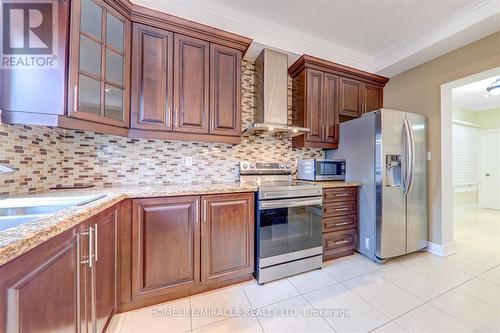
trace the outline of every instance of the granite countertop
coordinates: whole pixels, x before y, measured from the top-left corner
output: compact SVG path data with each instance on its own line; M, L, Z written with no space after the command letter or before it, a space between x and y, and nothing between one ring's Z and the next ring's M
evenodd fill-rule
M310 181L310 183L312 183L322 185L323 188L330 188L349 187L357 187L362 186L362 183L358 182L335 181Z
M125 199L132 198L164 197L245 192L254 192L258 190L256 186L243 185L238 182L231 183L185 184L160 186L156 185L147 186L141 185L93 188L72 190L53 190L30 196L47 197L99 195L105 194L105 197L81 206L75 206L63 209L49 216L8 229L0 231L0 266L61 233L85 221L91 217Z

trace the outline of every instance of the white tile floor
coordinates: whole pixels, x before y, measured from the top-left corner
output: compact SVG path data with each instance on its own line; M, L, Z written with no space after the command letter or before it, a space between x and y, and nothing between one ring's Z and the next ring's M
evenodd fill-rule
M474 209L458 214L455 223L455 239L463 245L454 255L444 258L434 256L426 252L418 253L392 260L383 265L375 264L359 254L324 263L324 268L260 286L253 281L150 307L117 315L113 319L108 331L117 333L134 332L292 332L453 332L500 332L500 211ZM198 312L205 309L217 309L219 313L213 315ZM180 315L175 316L161 315L174 310ZM240 313L228 311L236 308Z

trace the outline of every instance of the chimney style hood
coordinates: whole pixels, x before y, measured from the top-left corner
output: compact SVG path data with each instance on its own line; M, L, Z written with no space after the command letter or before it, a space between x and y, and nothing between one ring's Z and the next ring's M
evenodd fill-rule
M279 138L288 138L300 135L310 131L310 129L288 125L288 77L287 73L288 65L288 55L269 49L263 49L255 62L255 108L254 123L244 130L243 133L249 133L258 136L264 133L270 133Z

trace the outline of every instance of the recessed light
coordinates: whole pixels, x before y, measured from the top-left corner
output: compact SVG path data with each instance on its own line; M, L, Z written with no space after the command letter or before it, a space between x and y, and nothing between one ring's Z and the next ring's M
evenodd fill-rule
M484 94L484 98L488 98L489 96L489 94Z

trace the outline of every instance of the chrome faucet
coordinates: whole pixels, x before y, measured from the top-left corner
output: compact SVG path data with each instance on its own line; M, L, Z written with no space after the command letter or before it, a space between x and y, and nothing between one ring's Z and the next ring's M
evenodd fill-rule
M0 174L2 174L13 173L17 171L17 170L10 167L4 165L0 165Z

